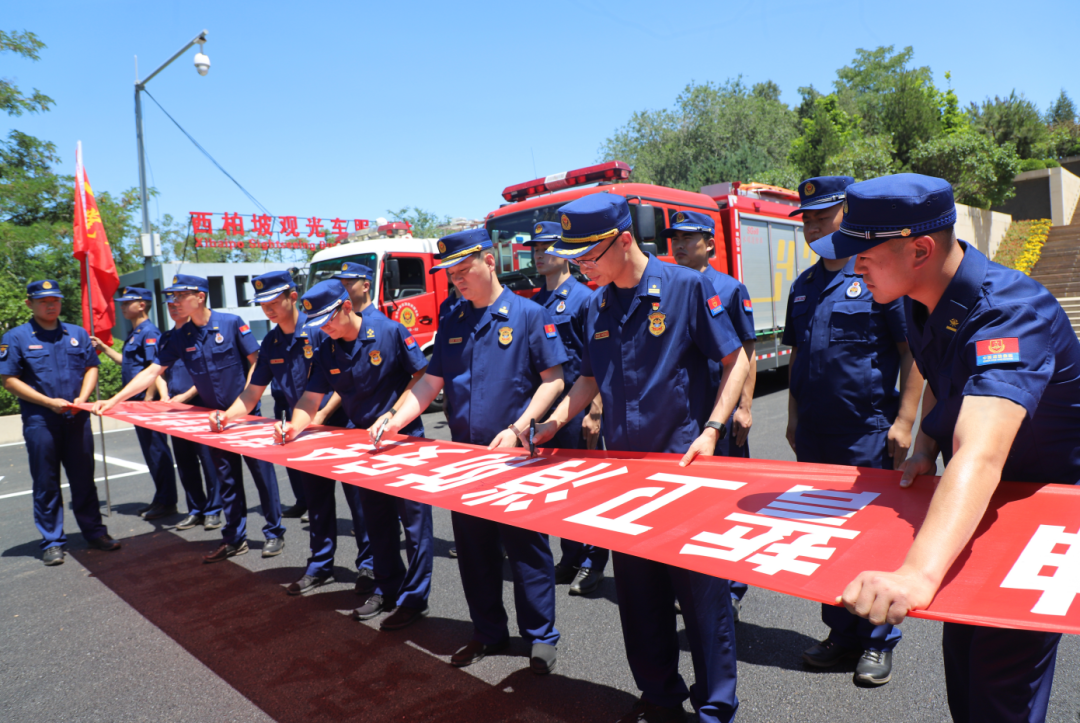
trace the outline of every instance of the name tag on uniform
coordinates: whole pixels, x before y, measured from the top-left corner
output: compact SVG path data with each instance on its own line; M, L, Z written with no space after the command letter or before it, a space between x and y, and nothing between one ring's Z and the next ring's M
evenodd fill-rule
M29 345L28 348L30 350L38 350L43 349L43 345Z
M462 343L462 337L453 337L455 338L450 338L448 343L451 344L458 344Z
M604 339L609 337L609 333L608 329L603 331L599 331L594 334L594 340Z
M285 360L281 358L270 359L270 363L273 365L279 364L283 364Z
M801 295L794 298L793 303L797 303L804 302L806 298L805 295Z
M340 369L331 369L329 370L331 375L335 375L340 374Z
M1018 338L1013 338L1002 338L980 341L976 341L976 364L979 366L1002 363L1012 363L1021 361Z
M194 346L185 348L186 353L187 352L193 352L197 351L197 346Z

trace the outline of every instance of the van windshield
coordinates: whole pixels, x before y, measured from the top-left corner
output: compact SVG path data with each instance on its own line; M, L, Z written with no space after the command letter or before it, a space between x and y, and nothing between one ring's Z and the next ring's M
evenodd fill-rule
M377 258L376 253L358 253L352 255L316 262L311 265L307 279L306 288L310 289L316 283L329 279L340 270L345 262L353 262L362 264L370 268L374 273L378 275ZM372 279L374 288L375 279Z
M539 207L517 213L507 214L490 220L485 224L494 244L510 242L520 244L531 240L536 224L542 221L558 221L557 209L564 204L554 204L547 206Z

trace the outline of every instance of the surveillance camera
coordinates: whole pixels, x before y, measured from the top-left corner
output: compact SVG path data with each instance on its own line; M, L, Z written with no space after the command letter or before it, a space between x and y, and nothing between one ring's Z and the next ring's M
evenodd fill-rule
M207 55L199 51L194 57L194 64L198 72L202 76L206 76L210 68L211 63Z

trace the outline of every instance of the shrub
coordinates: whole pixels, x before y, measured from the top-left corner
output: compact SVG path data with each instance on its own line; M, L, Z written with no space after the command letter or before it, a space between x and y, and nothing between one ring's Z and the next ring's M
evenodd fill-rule
M1030 275L1030 271L1040 257L1042 246L1045 244L1052 221L1045 219L1039 220L1021 221L1013 222L1006 234L995 255L993 260L1001 265L1021 271L1026 274Z

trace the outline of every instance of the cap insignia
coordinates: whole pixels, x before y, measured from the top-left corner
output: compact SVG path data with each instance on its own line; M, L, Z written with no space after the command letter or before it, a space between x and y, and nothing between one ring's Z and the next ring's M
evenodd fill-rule
M675 219L676 223L681 223L686 220L684 219L686 218L684 213L683 212L679 212L675 215Z
M261 290L263 287L263 282L260 280L254 280L254 285L257 290Z
M542 227L539 223L535 228L535 234L541 234L543 229L542 228Z
M903 237L907 237L910 236L911 232L911 228L905 228L900 231L900 235Z
M347 271L348 269L348 264L347 262L342 264L342 271Z
M312 307L310 300L304 299L303 303L305 310L306 310L310 311Z
M561 218L561 225L564 230L570 230L571 224L569 217L564 213Z
M42 288L46 289L50 289L52 288L52 284L48 281L44 281L42 285Z
M440 254L444 254L446 251L446 243L440 240L437 245Z
M809 182L804 185L803 191L806 196L811 196L815 194L816 188L813 183Z

